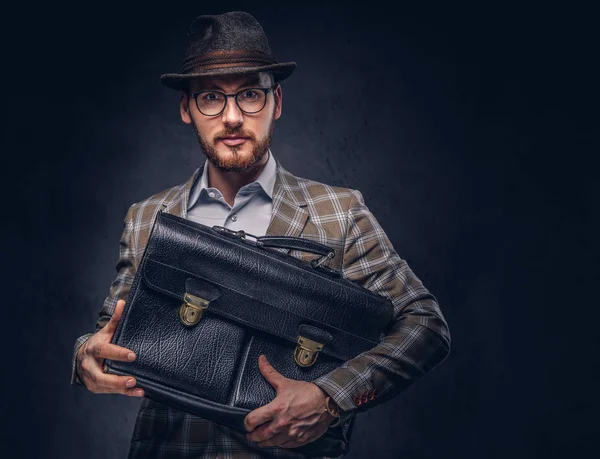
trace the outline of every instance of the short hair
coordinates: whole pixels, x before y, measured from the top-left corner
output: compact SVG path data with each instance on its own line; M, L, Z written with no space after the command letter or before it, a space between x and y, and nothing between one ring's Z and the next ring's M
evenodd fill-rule
M275 76L273 72L263 71L257 73L261 74L265 74L268 75L270 81L270 85L272 86L275 85L276 81Z

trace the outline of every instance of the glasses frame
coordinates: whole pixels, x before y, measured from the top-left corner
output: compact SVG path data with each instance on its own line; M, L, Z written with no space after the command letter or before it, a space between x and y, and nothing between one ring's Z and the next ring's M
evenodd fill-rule
M235 100L237 106L242 113L247 114L254 114L258 113L263 110L266 105L268 93L273 91L276 85L269 87L265 88L259 87L251 87L242 89L236 93L232 94L225 94L224 92L216 90L205 90L197 92L191 93L190 92L189 97L194 97L196 106L199 112L205 116L212 117L221 115L227 106L228 98L233 97ZM210 115L205 114L199 107L197 100L198 96L204 93L218 93L222 95L225 99L225 103L222 108L218 113ZM255 111L249 112L241 108L238 101L238 96L243 93L251 90L255 90L264 92L265 96L264 103L260 109Z

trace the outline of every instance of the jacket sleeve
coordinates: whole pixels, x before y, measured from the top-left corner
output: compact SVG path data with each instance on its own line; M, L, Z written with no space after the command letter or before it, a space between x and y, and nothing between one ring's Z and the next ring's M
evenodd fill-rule
M365 204L360 190L352 190L352 196L347 215L347 230L342 261L342 276L389 299L393 305L393 317L391 325L379 344L370 350L362 353L330 372L313 381L337 403L342 411L339 422L392 398L445 359L450 350L450 335L448 326L441 312L436 299L423 285L404 260L397 254L385 233Z
M96 323L96 332L105 326L109 321L115 309L117 301L121 299L127 300L129 293L136 271L136 259L135 246L133 242L133 219L134 205L129 208L124 221L124 229L119 244L119 258L116 266L117 276L110 286L108 297L107 295L100 310L98 319ZM94 333L87 333L77 338L74 347L72 362L72 367L71 384L82 385L83 384L77 372L77 353L79 349Z

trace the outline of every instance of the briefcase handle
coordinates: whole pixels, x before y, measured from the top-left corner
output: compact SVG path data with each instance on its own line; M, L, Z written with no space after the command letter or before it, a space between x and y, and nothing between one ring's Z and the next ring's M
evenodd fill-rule
M257 247L264 247L279 248L302 251L321 255L320 259L311 261L311 266L315 268L319 267L323 262L335 256L335 250L326 245L303 238L288 236L256 236L241 230L236 231L220 226L215 225L211 227L217 231L226 235L244 239L249 236L255 239Z

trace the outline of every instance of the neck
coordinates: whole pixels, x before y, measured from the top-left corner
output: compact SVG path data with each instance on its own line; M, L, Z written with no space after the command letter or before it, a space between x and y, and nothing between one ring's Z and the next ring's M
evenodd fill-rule
M231 206L233 206L236 195L240 188L247 184L251 183L256 180L264 168L269 158L270 153L266 153L263 157L260 162L256 164L254 168L243 172L229 171L224 171L216 167L209 161L207 164L207 178L208 186L216 188L221 192L226 202Z

